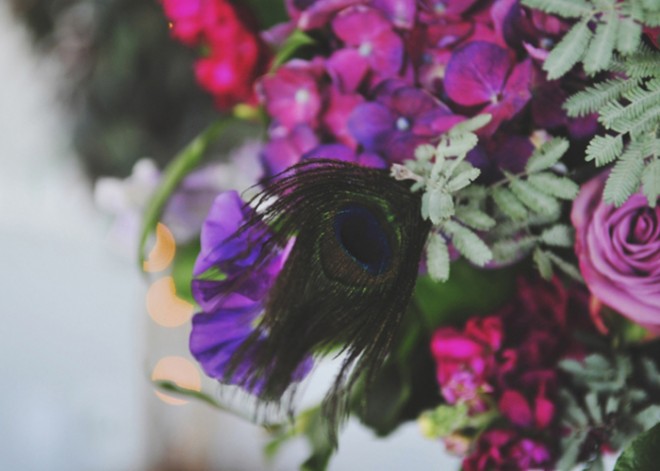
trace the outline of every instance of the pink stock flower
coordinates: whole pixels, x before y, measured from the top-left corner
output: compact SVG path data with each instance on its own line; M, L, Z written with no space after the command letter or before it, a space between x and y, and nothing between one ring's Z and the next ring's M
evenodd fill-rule
M434 334L431 342L431 349L437 365L437 378L444 398L451 404L462 402L468 403L474 411L480 411L485 407L480 397L481 393L491 392L492 388L488 381L494 374L495 359L494 354L500 348L503 336L501 321L498 317L490 317L482 318L472 318L468 321L463 333L452 327L439 328Z
M480 436L472 454L465 459L462 464L464 471L489 471L493 470L526 471L535 468L547 468L551 463L551 454L549 449L543 444L535 440L521 436L513 430L505 429L492 429Z
M265 72L270 58L270 52L259 36L255 17L247 6L225 0L162 0L165 13L171 21L171 33L173 37L190 46L204 45L209 52L195 63L195 73L198 81L203 88L212 93L219 108L226 109L240 103L256 103L254 84L259 76Z
M660 206L649 207L646 197L640 193L634 194L619 208L603 202L602 195L607 175L603 173L583 185L581 190L573 205L571 219L576 231L576 242L575 249L579 260L580 270L591 293L605 304L616 310L633 321L655 332L660 332Z

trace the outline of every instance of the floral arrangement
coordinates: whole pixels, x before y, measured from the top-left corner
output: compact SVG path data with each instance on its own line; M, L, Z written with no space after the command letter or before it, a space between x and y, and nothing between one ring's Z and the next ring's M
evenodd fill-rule
M168 220L168 202L191 192L190 172L198 167L210 143L229 132L228 122L240 120L263 124L263 140L257 151L262 173L253 196L245 202L236 191L220 192L196 228L202 237L192 252L192 270L176 272L199 309L192 322L189 349L207 375L256 397L261 404L294 409L298 387L322 355L339 355L343 362L322 406L301 413L292 423L274 427L270 452L295 435L307 436L314 450L303 469L326 469L344 419L351 414L383 436L407 420L418 420L425 436L443 441L448 450L463 457L463 470L524 469L603 469L602 456L625 449L615 469L656 469L660 433L660 233L660 3L649 0L285 0L284 4L223 0L161 0L174 39L199 51L193 73L219 109L219 119L178 155L162 175L144 213L141 250L159 220ZM200 396L170 383L160 386Z

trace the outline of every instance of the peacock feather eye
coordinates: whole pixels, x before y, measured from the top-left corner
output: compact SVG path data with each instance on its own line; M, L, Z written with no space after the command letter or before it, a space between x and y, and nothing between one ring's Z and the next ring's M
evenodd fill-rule
M239 368L249 354L251 369L244 375L246 388L260 382L260 396L267 401L279 401L291 384L297 368L312 354L321 354L339 347L345 354L345 360L326 400L327 411L331 418L341 412L349 389L361 375L371 378L385 359L411 296L417 276L419 261L430 227L420 216L421 197L411 192L407 184L391 178L387 171L362 167L349 163L331 160L310 160L292 167L267 184L254 201L258 212L237 232L244 233L259 225L268 225L272 230L266 240L258 241L263 245L262 256L279 251L295 240L282 269L266 297L264 313L252 334L235 353L231 361L233 369Z

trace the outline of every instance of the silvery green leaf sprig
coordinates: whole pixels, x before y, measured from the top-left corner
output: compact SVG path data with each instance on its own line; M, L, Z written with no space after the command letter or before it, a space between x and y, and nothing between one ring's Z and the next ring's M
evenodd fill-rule
M561 213L561 200L573 200L578 193L578 185L565 175L561 159L569 147L568 140L542 135L544 141L529 158L524 171L519 174L504 173L506 178L489 187L473 183L481 172L465 160L468 152L476 146L478 138L474 132L488 123L490 115L479 115L456 126L441 136L437 145L422 145L416 149L414 160L392 166L392 175L398 180L413 180L412 191L422 191L422 217L434 224L426 246L427 264L430 276L437 281L446 281L449 276L450 259L449 242L463 256L477 266L484 266L488 263L507 264L533 252L535 264L544 278L552 278L554 265L574 279L581 279L576 267L555 253L553 249L571 248L573 244L573 232L569 227L558 223Z

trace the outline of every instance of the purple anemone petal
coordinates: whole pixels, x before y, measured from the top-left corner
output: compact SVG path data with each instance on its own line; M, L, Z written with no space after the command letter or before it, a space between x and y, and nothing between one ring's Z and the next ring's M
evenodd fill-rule
M497 102L512 64L507 50L492 43L480 41L475 41L454 52L447 66L445 77L445 88L449 98L460 105L471 106L491 102Z
M392 131L395 123L395 116L388 108L379 103L370 102L358 105L353 111L349 118L348 125L349 129L356 140L368 150L378 150L379 142L387 133Z
M318 138L312 129L308 126L303 125L299 125L290 130L280 127L274 129L271 133L271 140L264 146L262 157L266 171L270 175L274 175L299 162L303 154L318 145Z
M416 0L372 0L371 4L385 14L390 22L392 22L394 26L404 29L412 29L414 25L416 12Z
M356 50L351 48L346 48L335 51L326 62L327 69L334 82L338 85L341 90L346 93L354 92L359 86L366 76L369 66L367 59Z

